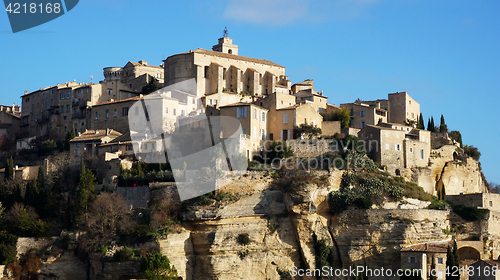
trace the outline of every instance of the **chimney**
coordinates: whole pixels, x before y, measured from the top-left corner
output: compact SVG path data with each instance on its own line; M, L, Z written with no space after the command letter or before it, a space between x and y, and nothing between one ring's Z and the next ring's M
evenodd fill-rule
M146 66L147 65L147 61L145 60L141 60L140 59L139 64Z
M106 135L110 135L111 130L108 128L106 128Z
M15 168L16 172L18 169L18 165L16 165Z
M25 89L24 94L27 95L28 93L27 89L26 91Z

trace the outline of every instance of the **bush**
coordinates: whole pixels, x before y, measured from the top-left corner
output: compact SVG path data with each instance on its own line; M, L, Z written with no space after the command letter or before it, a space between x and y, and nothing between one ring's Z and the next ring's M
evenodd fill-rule
M16 261L16 253L17 255L16 247L11 245L1 244L0 245L0 265L6 265L15 261Z
M69 237L69 235L65 235L61 240L61 247L66 250L69 248L70 235Z
M278 266L276 269L279 276L280 276L280 280L293 280L293 277L290 271L285 270L281 270Z
M250 255L250 252L247 248L246 250L239 252L240 259L244 259L246 256Z
M155 255L150 255L146 257L142 265L141 270L141 276L146 279L163 280L172 280L177 279L178 275L177 271L174 265L170 265L168 257L160 254L153 254Z
M248 245L250 243L250 239L248 233L242 233L244 234L239 234L237 238L237 240L238 244L243 245Z
M333 247L326 244L326 240L325 239L319 240L316 235L314 231L313 233L313 237L315 253L316 267L317 268L330 267L333 262Z
M488 209L479 209L476 207L470 207L463 205L452 205L453 211L464 219L468 221L476 221L484 219L489 211Z
M284 158L288 158L293 156L293 152L289 146L283 141L273 141L270 146L269 148L269 152L267 152L267 158L272 161L273 159L277 158L281 159Z
M471 145L465 145L464 149L463 147L465 153L469 156L476 160L477 161L479 161L481 154L477 148Z
M106 254L108 251L108 247L104 246L102 246L98 248L97 251L102 254Z
M123 248L115 252L113 256L113 260L119 262L129 261L135 257L135 251L132 249L128 247L123 247Z
M14 235L6 233L7 232L0 232L0 244L8 245L12 246L16 246L17 245L17 241L18 237Z

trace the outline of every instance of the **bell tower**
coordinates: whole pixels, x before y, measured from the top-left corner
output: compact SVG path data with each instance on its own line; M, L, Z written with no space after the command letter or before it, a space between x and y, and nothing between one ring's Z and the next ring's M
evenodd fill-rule
M232 44L232 39L228 37L227 27L226 26L223 33L223 37L218 39L218 44L213 46L212 49L214 51L226 53L231 54L238 55L238 45L236 45Z

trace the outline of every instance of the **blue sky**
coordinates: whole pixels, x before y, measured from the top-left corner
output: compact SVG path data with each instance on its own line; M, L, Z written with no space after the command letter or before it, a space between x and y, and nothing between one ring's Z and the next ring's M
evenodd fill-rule
M437 123L443 113L449 129L461 131L464 143L478 147L482 154L481 161L487 180L500 183L499 161L500 151L496 146L500 141L497 114L500 96L500 1L335 0L331 1L294 0L198 1L172 1L82 0L75 8L65 15L45 24L16 34L12 34L6 12L0 14L0 42L3 66L0 70L0 104L20 103L22 92L69 81L89 82L92 74L94 83L103 79L102 67L124 66L127 61L147 60L151 64L159 65L167 56L198 48L211 49L226 26L241 55L271 60L286 67L286 73L294 83L312 77L317 90L323 89L330 103L337 104L361 99L368 100L387 97L388 92L406 91L420 103L425 120L432 115Z

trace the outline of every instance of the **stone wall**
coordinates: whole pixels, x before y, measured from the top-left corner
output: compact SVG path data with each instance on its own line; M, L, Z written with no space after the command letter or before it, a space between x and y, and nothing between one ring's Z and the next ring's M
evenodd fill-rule
M132 208L148 208L148 204L150 200L151 191L149 187L116 187L116 194L121 195L130 206Z
M333 136L338 133L339 135L341 132L341 125L340 121L323 121L322 124L322 135L325 136Z

